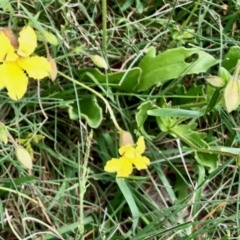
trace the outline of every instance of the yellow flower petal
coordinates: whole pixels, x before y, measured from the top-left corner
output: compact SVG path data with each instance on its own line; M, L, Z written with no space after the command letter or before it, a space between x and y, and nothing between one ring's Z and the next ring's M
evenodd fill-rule
M34 51L37 46L37 37L35 31L29 26L27 26L23 28L19 34L18 43L19 41L19 47L17 52L18 54L19 55L23 57L27 57L31 55Z
M105 171L110 172L116 172L120 170L122 166L121 165L120 160L116 158L113 158L107 162L104 168Z
M139 170L147 169L147 166L150 165L150 160L146 157L140 157L132 159L131 160L133 164L134 164L138 171Z
M136 147L136 151L139 155L140 154L144 153L145 149L145 145L144 138L143 136L140 136L137 142Z
M19 57L16 53L12 52L10 52L6 55L5 60L7 62L12 62L16 61Z
M123 178L130 177L128 176L132 173L133 169L132 163L129 161L124 161L124 167L120 170L118 171L116 176L119 177Z
M132 146L128 144L128 145L123 146L119 148L119 153L120 155L124 155L125 153L133 150L134 152L135 150Z
M49 76L49 75L51 71L51 65L47 59L43 57L35 56L33 57L23 58L19 58L17 62L19 66L27 72L28 76L33 78L37 80L40 80L44 78L45 77Z
M10 41L2 31L0 31L0 46L1 44L0 51L0 62L1 62L5 61L6 55L9 54L14 53L14 49L13 46L12 46Z
M6 87L5 80L3 77L0 77L0 90ZM4 76L5 72L5 68L4 65L0 65L0 71L2 76Z
M114 158L110 160L109 160L106 165L104 169L105 171L110 172L117 172L117 177L127 177L131 174L133 169L131 161L125 158L122 158L118 159Z
M4 79L5 85L8 91L8 96L14 100L16 100L21 99L25 93L27 89L28 82L28 78L27 77L19 66L14 63L4 63L2 66L1 78Z

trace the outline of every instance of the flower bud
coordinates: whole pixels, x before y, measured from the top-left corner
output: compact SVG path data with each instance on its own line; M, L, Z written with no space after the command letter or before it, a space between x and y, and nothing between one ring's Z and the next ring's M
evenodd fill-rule
M29 152L24 148L20 146L19 146L15 148L15 153L17 158L22 165L26 168L30 170L32 169L32 158Z
M121 131L120 133L119 146L122 147L126 145L134 145L134 143L131 133L126 131Z
M16 50L17 50L19 45L18 40L16 36L10 28L5 28L1 29L1 33L2 31L8 39L9 39L11 44L14 48Z
M224 97L226 108L229 113L236 109L239 105L240 101L240 90L239 81L236 79L231 79L228 83L225 89L224 93Z
M214 87L220 88L225 86L226 84L226 83L223 78L222 78L218 76L209 76L211 77L207 77L206 80L208 83Z
M228 72L229 71L224 68L224 67L220 67L218 73L219 77L220 77L226 82L224 83L228 83L232 77L230 73Z
M57 67L55 60L49 56L48 59L49 62L51 66L50 77L53 82L55 79L56 79L58 70Z
M108 66L106 61L105 60L105 59L98 55L92 55L91 58L93 62L97 67L101 68L108 69Z
M59 44L58 40L55 35L49 32L45 31L43 34L44 37L47 42L53 45L58 45Z

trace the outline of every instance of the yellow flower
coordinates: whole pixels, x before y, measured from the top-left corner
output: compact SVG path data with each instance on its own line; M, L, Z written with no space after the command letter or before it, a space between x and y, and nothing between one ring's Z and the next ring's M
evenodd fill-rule
M117 177L127 177L132 173L133 169L133 165L136 165L135 166L138 170L147 169L147 166L150 165L150 161L147 157L143 157L142 154L144 153L145 149L145 145L143 136L141 136L138 140L135 148L133 146L129 144L124 146L119 149L119 154L122 156L119 158L113 158L107 162L106 166L105 166L104 170L108 172L117 172Z
M37 37L35 31L29 26L25 26L21 31L17 40L16 46L12 45L12 40L4 31L0 31L0 46L1 44L0 52L0 69L1 74L0 83L0 89L7 87L9 97L15 100L21 99L25 93L27 89L28 81L28 77L40 80L50 75L51 69L51 65L47 59L43 57L36 56L30 57L30 56L34 51L37 46Z

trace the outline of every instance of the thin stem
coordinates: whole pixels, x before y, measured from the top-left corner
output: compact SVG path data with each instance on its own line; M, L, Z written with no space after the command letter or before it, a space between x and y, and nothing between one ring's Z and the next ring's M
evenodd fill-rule
M107 100L107 99L104 98L100 93L89 87L83 83L76 80L68 76L61 72L58 72L58 74L62 76L72 82L78 85L91 92L101 99L105 104L108 110L110 115L113 122L113 123L119 132L119 133L123 131L121 127L119 125L116 119L112 109L110 105Z
M189 23L193 15L197 9L201 1L202 0L197 0L199 1L196 1L193 8L188 16L188 17L183 23L181 27L182 30L184 30L184 29Z
M106 20L107 16L107 5L106 0L102 0L102 47L104 54L106 54L107 44L107 24Z

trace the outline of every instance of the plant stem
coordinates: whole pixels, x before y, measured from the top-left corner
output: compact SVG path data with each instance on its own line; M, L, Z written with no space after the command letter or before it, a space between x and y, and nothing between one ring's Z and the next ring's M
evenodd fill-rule
M123 130L119 125L116 119L112 109L106 98L103 97L100 93L88 86L83 83L76 80L68 76L63 73L58 71L58 74L62 76L68 80L78 85L91 92L101 99L105 104L108 110L110 115L113 122L113 123L119 132L119 133L123 131Z
M106 20L107 16L107 5L106 0L102 0L102 47L104 54L106 54L107 44L107 24Z
M202 0L197 0L194 4L194 6L189 15L188 16L188 17L184 22L181 27L182 30L184 30L184 29L189 23L193 15L197 9L201 1Z
M92 139L93 135L93 131L91 130L86 142L86 151L84 155L84 160L82 164L80 161L79 166L79 176L80 174L79 183L79 190L80 194L79 199L80 210L79 215L80 219L79 224L79 231L82 238L83 240L84 238L84 216L85 218L84 211L84 198L87 188L87 182L89 173L88 162L89 157L90 153Z

